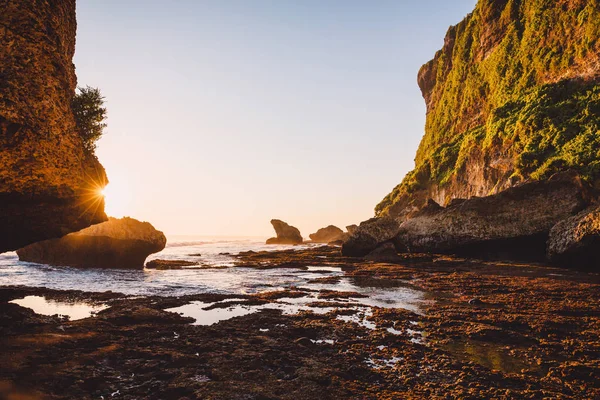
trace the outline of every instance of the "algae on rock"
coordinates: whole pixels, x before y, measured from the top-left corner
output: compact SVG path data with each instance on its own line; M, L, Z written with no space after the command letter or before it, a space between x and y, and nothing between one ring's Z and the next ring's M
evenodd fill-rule
M563 170L575 169L587 180L600 178L600 3L596 0L480 0L471 14L448 31L443 48L419 72L418 81L427 105L425 134L417 152L414 170L375 207L376 215L403 215L414 206L420 207L430 198L441 204L446 204L452 199L493 194L526 180L541 180Z

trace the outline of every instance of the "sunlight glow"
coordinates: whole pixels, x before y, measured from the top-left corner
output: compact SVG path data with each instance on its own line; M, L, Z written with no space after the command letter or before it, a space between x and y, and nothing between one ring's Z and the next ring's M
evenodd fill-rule
M108 216L117 218L121 218L132 214L128 208L130 207L131 201L129 192L126 186L120 185L118 181L112 181L105 187L101 191L102 196L104 196L105 204L105 211Z

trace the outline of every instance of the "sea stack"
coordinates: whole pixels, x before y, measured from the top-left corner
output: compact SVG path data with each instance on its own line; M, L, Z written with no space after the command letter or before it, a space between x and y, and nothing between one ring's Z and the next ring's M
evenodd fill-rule
M286 223L282 221L277 219L272 219L271 223L275 231L277 236L266 241L266 244L283 244L292 245L299 244L303 243L303 239L301 235L299 230L295 227L291 226Z
M75 49L76 23L75 0L34 1L30 0L2 0L0 6L0 252L16 249L28 244L55 237L59 237L106 220L103 197L99 194L107 181L104 169L93 155L86 152L81 139L77 133L71 103L76 87L75 69L72 60Z
M143 269L145 260L149 255L163 250L166 244L166 238L164 234L156 229L148 222L142 222L126 217L121 219L110 218L107 222L92 226L81 231L67 235L63 238L44 241L27 246L17 251L20 260L24 261L54 265L87 268Z

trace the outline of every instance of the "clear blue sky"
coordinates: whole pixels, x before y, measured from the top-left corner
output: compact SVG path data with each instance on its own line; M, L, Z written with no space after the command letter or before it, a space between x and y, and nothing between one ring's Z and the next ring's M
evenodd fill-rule
M129 215L149 222L169 234L246 235L270 236L270 218L280 218L300 228L304 236L329 223L343 227L372 217L374 206L412 169L415 152L423 132L426 109L416 82L417 71L442 45L446 29L473 10L476 0L371 0L211 0L78 0L78 35L75 62L80 85L98 86L106 97L109 116L107 133L100 142L97 154L106 168L111 182L107 190L107 210L116 216Z

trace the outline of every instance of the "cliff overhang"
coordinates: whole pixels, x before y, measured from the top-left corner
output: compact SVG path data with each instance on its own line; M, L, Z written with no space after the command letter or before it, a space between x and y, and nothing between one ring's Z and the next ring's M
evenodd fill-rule
M107 184L106 174L96 157L85 152L81 139L77 133L71 105L77 83L72 59L75 51L76 21L75 0L36 1L32 0L0 0L0 116L0 252L13 250L37 241L61 236L107 219L104 210L104 200L99 191Z

